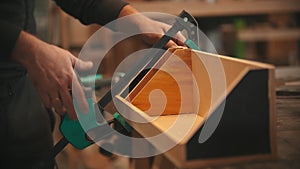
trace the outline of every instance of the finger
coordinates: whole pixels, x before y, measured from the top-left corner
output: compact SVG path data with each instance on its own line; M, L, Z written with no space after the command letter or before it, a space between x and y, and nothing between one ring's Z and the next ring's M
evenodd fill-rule
M180 46L184 46L185 44L183 43L187 40L186 39L182 34L180 31L179 33L177 33L173 39L173 40L176 44Z
M80 112L85 113L85 114L88 113L88 104L82 87L78 80L76 75L74 71L73 79L72 81L73 89L72 87L73 99L75 96L75 99L79 108Z
M41 97L42 101L45 106L45 107L50 108L51 108L51 103L49 95L45 92L43 92L43 90L39 88L37 89L40 97Z
M58 93L57 92L53 92L51 96L51 103L52 105L55 109L58 114L63 115L65 114L65 110L64 112L63 107L61 99Z
M74 107L71 94L70 93L67 86L64 87L64 88L60 90L60 96L63 104L63 108L65 108L65 109L68 114L70 118L70 119L75 120L77 119L77 117Z
M73 62L73 67L77 66L76 67L76 69L81 70L79 71L84 71L92 69L93 65L94 64L90 61L82 61L81 59L75 58L77 57L71 56L73 57L73 61L72 64Z

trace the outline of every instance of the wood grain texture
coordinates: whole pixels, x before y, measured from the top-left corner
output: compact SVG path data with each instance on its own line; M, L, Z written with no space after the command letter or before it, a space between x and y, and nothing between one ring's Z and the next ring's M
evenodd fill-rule
M192 91L193 82L191 70L191 65L190 52L177 50L173 55L169 56L165 62L162 66L153 68L150 72L152 76L151 79L143 79L148 81L145 85L142 81L144 85L137 95L131 98L131 103L149 115L168 115L184 113L193 113L193 89Z

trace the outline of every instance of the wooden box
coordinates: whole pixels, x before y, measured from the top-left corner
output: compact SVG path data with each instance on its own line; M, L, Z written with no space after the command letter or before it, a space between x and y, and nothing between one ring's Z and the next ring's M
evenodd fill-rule
M163 133L165 139L155 140L148 139L154 147L159 150L163 145L174 144L172 148L163 154L178 168L192 168L229 163L243 162L255 160L265 160L275 157L276 151L275 137L274 80L274 67L266 64L196 51L184 48L174 48L167 51L157 63L154 68L150 70L128 94L121 93L115 96L115 101L119 106L119 111L125 114L133 128L144 137L149 138ZM199 141L200 134L204 139Z

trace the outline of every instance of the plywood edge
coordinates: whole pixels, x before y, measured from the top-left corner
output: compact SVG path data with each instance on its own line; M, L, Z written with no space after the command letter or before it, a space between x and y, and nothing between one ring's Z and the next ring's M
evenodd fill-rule
M277 118L276 111L276 106L275 101L276 97L275 90L275 69L269 69L268 73L269 73L268 85L269 95L269 101L270 127L270 135L271 147L271 151L273 158L276 158L277 156L277 149L276 132L277 134L276 127L276 121L277 123L276 116Z
M173 115L176 116L183 123L181 129L178 129L178 132L184 132L184 134L180 135L170 134L173 138L179 144L187 144L188 142L192 137L205 122L205 119L202 117L198 115L194 114L181 114L179 115ZM157 127L160 128L161 131L166 131L167 128L162 128L163 124L163 120L159 122L161 123L156 124ZM187 118L190 118L188 121ZM167 116L164 118L168 118ZM162 116L161 118L163 118Z
M235 87L236 86L238 86L236 85L240 83L240 82L245 76L249 71L249 68L247 67L241 71L233 82L227 85L227 89L226 93L227 97L232 91Z
M249 66L239 62L235 61L225 61L214 55L207 55L207 53L198 52L194 52L191 54L193 65L193 72L196 80L196 84L194 86L194 93L199 93L199 98L193 98L200 103L197 111L199 115L206 118L213 111L223 102L226 97L243 78L250 70ZM205 101L200 99L205 98Z
M195 169L200 167L215 166L234 164L250 162L255 161L259 161L272 160L273 158L271 154L258 154L254 155L238 156L234 157L218 158L206 159L192 160L187 162L185 166L187 168L195 168Z
M148 118L143 114L143 112L141 110L134 106L127 100L118 95L116 95L114 101L116 101L118 102L114 104L122 104L133 110L134 112L141 113L141 116L146 119Z
M236 62L239 62L247 65L250 66L251 69L258 69L265 68L270 69L274 68L274 66L270 64L258 62L249 60L236 58L222 55L216 54L200 51L195 50L191 49L189 49L196 53L200 53L208 56L217 57L221 59L228 60Z

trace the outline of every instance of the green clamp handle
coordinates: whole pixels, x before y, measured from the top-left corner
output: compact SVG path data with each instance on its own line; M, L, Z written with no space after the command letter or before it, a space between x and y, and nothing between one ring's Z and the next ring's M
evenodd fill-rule
M94 143L86 139L86 133L84 129L83 130L82 125L85 126L85 129L90 129L99 126L99 124L96 120L94 109L93 105L94 105L92 98L88 98L87 100L89 107L89 111L86 115L80 112L78 112L78 118L81 120L71 120L67 114L63 116L62 121L59 127L60 130L62 134L68 141L71 144L78 149L83 149ZM75 109L77 106L75 103Z
M192 40L188 39L185 41L185 44L190 48L196 50L200 50L200 49Z
M97 127L101 127L99 123L97 122L94 110L94 105L93 101L90 97L89 99L87 99L89 106L89 112L86 114L79 112L78 115L79 120L73 121L75 120L71 120L67 114L62 118L62 121L59 127L60 130L66 140L76 148L81 150L89 146L95 142L88 140L86 135L86 131ZM126 121L119 113L115 113L113 114L114 120L118 121L127 132L131 132L132 128ZM75 104L75 108L77 108L77 104ZM84 126L85 130L81 127Z

